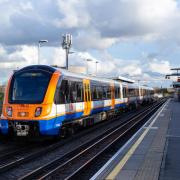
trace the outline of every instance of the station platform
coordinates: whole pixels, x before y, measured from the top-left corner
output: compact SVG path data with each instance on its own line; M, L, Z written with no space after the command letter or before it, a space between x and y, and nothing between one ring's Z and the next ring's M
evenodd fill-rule
M132 180L179 180L180 178L180 102L177 102L170 98L146 123L110 160L90 179L92 180L103 179Z

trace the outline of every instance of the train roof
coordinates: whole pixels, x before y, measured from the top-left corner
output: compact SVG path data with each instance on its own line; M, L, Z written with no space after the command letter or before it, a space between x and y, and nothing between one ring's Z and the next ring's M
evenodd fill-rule
M137 85L135 85L123 82L119 82L119 81L108 78L93 76L86 75L78 73L74 73L61 68L57 68L57 70L59 70L63 75L73 77L80 78L84 78L96 81L101 81L101 82L103 81L105 83L114 83L118 85L119 84L126 85L130 86L137 87Z
M62 68L49 66L47 65L30 65L32 66L27 66L17 71L18 72L20 72L26 70L39 70L37 69L41 70L51 73L53 73L58 70L58 71L62 73L62 75L71 77L80 78L84 78L96 81L100 81L106 83L111 83L120 84L120 83L125 86L127 86L131 88L134 88L139 86L138 84L133 84L122 82L120 82L116 80L106 78L102 77L90 76L78 73L74 73L66 70ZM141 86L140 84L140 88L141 87L145 89L152 89L152 88L145 86Z

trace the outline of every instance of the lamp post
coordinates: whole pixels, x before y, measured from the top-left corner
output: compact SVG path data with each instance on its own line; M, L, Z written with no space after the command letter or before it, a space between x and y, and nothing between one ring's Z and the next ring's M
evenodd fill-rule
M69 51L72 45L72 35L70 34L66 34L62 36L63 40L62 44L62 48L65 49L66 53L66 68L68 71L68 54L70 54L70 51Z
M87 76L89 74L88 69L88 62L91 62L93 60L91 59L86 59L87 65Z
M97 66L99 62L98 61L94 62L96 63L96 77L97 75Z
M39 40L38 43L38 64L40 64L40 50L41 44L46 43L49 41L47 40Z

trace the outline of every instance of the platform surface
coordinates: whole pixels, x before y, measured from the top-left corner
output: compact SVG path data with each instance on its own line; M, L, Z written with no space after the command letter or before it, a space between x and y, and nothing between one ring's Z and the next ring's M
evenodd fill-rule
M109 160L90 180L99 179L109 179L132 180L179 180L180 178L180 102L176 102L169 99L156 113L130 140Z

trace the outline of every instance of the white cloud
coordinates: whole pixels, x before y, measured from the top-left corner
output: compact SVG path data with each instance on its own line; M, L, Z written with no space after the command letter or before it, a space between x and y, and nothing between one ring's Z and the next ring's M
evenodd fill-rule
M98 61L98 76L105 77L114 77L120 75L132 77L134 79L139 79L147 81L148 80L152 80L157 79L157 74L163 76L168 73L170 68L170 64L168 61L156 59L152 59L147 63L142 62L142 60L128 60L113 58L111 54L106 51L101 51L101 57L97 58L91 54L87 52L77 52L69 55L69 65L82 66L87 67L87 59L92 59L92 62L88 62L89 72L91 74L95 74L96 68L96 61ZM3 81L9 77L13 70L17 68L21 68L25 66L33 64L37 64L37 47L33 46L19 46L16 50L9 54L8 54L6 49L0 46L0 59L7 58L7 61L0 62L0 66L1 74L4 76ZM51 54L47 57L45 54L48 48L41 48L41 64L65 66L65 51L61 48L51 48ZM0 79L2 82L2 76Z
M80 31L76 37L74 39L76 46L76 48L81 50L94 49L92 48L102 50L112 46L117 40L116 38L109 38L101 37L100 33L96 31L92 30L86 30L84 31Z
M167 39L172 38L177 41L180 41L180 34L178 30L179 28L180 13L178 3L174 0L118 0L112 3L112 0L102 0L97 2L96 0L87 1L83 0L44 0L43 3L33 0L26 2L22 0L11 1L9 0L0 1L0 12L1 10L0 19L1 17L0 25L2 29L0 32L0 41L5 44L15 45L26 44L31 44L38 41L41 38L46 38L50 40L50 42L57 44L59 35L68 32L72 33L75 40L74 47L82 50L86 50L90 48L105 49L111 46L116 42L123 40L148 40Z
M137 66L139 65L133 64L129 64L131 65L128 65L122 68L122 72L126 74L126 73L132 75L133 76L137 75L141 75L142 74L142 70L141 67Z
M26 65L36 64L37 62L37 47L29 46L22 46L16 47L16 50L10 53L2 46L0 46L0 68L14 68L14 69L18 67L22 67Z
M161 46L167 46L161 50L167 49L171 52L171 44L175 44L176 48L180 42L180 34L179 30L180 26L180 7L177 1L173 0L119 0L112 2L112 0L92 0L88 1L82 0L43 0L43 2L34 0L27 1L21 0L12 1L8 0L0 0L0 24L1 28L0 33L0 41L3 45L0 46L0 68L10 71L14 68L37 63L37 47L34 45L41 39L48 39L50 46L56 46L51 56L42 53L41 62L45 64L56 64L61 66L65 66L65 55L63 50L59 48L61 35L67 32L73 34L73 48L80 53L69 54L69 63L73 65L81 65L86 66L85 59L89 58L95 60L88 66L93 74L95 71L95 61L99 60L98 69L99 75L109 76L121 74L128 74L134 76L140 76L145 77L146 71L150 74L165 74L169 72L170 62L164 58L156 56L149 61L145 62L138 59L131 59L125 58L126 60L114 57L122 57L117 51L111 55L107 53L109 48L127 40L129 44L133 43L146 42L152 41ZM88 51L96 49L101 57L91 55ZM11 50L12 46L15 49Z
M167 61L155 59L153 59L152 62L149 62L149 70L152 72L156 72L162 74L169 74L170 72L170 67L171 69L170 65L171 64Z
M58 27L63 28L61 27L70 28L76 28L84 27L88 26L90 23L90 16L87 12L86 5L85 1L73 0L58 0L58 3L59 11L63 16L64 17L57 19L57 17L54 21L55 25Z

